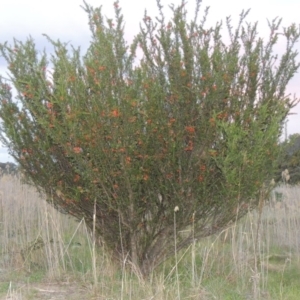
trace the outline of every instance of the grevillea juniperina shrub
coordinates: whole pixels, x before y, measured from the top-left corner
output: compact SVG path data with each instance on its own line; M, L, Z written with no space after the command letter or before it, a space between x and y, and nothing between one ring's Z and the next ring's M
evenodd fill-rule
M200 20L199 15L201 1L197 0L194 20L188 21L184 1L179 7L171 6L173 17L169 20L165 19L161 2L157 0L160 15L155 19L145 13L140 30L129 46L124 37L124 23L118 1L114 3L115 19L106 19L99 8L93 8L85 3L84 8L88 15L92 35L90 46L85 55L63 43L47 38L55 49L50 58L44 53L38 53L31 38L24 42L14 40L13 45L2 44L0 50L8 65L10 80L1 79L0 95L1 139L20 166L29 182L46 195L50 203L79 219L84 218L92 228L94 212L97 234L117 259L126 260L145 277L164 260L174 254L175 231L177 250L184 248L195 240L215 233L241 217L250 209L256 207L263 187L273 176L283 122L289 111L299 101L286 95L286 86L298 68L294 46L300 36L295 24L282 30L278 18L269 23L270 33L268 41L258 37L256 24L244 23L248 12L242 12L237 29L233 30L228 17L226 25L231 42L222 37L222 22L211 28L206 26L207 9ZM278 60L272 49L279 37L287 39L285 52ZM12 97L11 86L17 90L17 97Z

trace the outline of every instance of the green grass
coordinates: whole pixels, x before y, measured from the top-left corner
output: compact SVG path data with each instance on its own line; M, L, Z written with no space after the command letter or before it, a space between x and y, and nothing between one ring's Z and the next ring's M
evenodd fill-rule
M0 285L0 294L2 294L6 293L9 288L10 284L9 282L1 282Z
M65 293L71 299L91 299L95 294L100 295L105 299L165 299L199 299L203 300L218 299L222 300L227 299L300 299L300 225L300 208L297 202L300 196L300 188L279 188L279 192L283 195L281 201L265 207L263 211L261 225L258 224L258 216L256 212L249 213L243 220L219 234L204 239L177 254L178 263L177 271L175 258L170 259L157 268L147 283L128 268L124 268L110 258L104 248L98 248L96 259L97 285L94 284L91 244L91 236L83 220L79 222L57 212L49 205L30 187L21 185L16 178L2 177L0 181L0 217L2 221L0 225L0 300L9 295L10 299L43 299L45 291L57 288L57 293ZM257 251L254 251L257 229L259 225ZM33 249L26 253L26 260L22 255L25 249ZM42 245L39 249L37 241L42 241Z
M300 268L299 264L295 265L288 264L282 271L271 271L269 274L268 285L270 294L272 299L299 299L300 291L300 286L299 282L300 278Z

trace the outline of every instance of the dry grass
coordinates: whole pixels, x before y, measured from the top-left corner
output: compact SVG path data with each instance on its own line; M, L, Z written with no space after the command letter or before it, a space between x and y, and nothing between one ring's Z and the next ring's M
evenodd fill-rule
M149 282L144 282L124 266L115 265L108 256L104 248L100 248L94 256L92 236L85 225L84 220L76 221L56 211L40 197L33 188L22 185L17 177L1 176L0 184L0 299L154 299L278 299L300 299L299 277L300 273L300 223L300 187L279 187L273 194L273 201L264 207L260 219L257 212L249 213L243 220L220 233L192 245L187 249L176 254L175 258L164 263L152 276Z

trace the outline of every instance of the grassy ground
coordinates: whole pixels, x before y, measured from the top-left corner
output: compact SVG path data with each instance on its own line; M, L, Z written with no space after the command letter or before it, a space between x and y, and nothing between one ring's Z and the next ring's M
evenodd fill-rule
M174 258L166 262L151 276L149 282L145 283L133 273L112 262L104 248L98 250L96 256L93 255L91 236L83 220L78 222L58 212L40 198L33 188L22 186L17 177L1 176L0 184L0 299L134 299L199 299L204 300L209 299L282 299L295 300L300 298L300 187L279 187L273 194L273 201L264 207L260 219L257 212L249 213L243 220L217 235L199 241L177 255L177 266Z

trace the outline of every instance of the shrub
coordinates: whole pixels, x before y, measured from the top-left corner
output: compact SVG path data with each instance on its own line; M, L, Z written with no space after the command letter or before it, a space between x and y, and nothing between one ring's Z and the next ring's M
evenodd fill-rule
M40 189L55 206L78 218L84 217L91 228L95 212L97 233L118 259L126 259L146 277L159 264L174 253L175 234L177 251L195 240L213 234L244 215L247 211L257 205L260 192L266 181L272 178L278 149L277 145L285 117L298 100L286 97L285 87L300 65L295 63L296 51L292 50L300 34L295 25L285 28L283 35L287 41L286 49L275 69L276 57L272 50L278 39L280 20L270 22L270 36L267 42L257 36L256 24L243 24L248 12L243 12L237 29L233 31L228 17L226 23L231 42L226 45L221 36L222 23L218 23L213 29L205 26L208 9L200 22L198 16L201 0L197 1L194 21L188 22L184 2L178 7L171 6L173 18L165 21L161 3L157 0L160 16L155 21L145 13L140 32L128 47L124 38L124 25L119 3L115 2L115 21L104 18L100 8L93 8L85 3L84 9L88 13L92 39L87 53L82 57L78 49L70 49L68 45L48 38L55 51L49 60L46 54L38 54L31 38L25 42L15 41L13 45L2 44L0 50L9 65L11 83L1 79L1 96L2 140L26 174L28 181ZM18 92L16 100L12 95L11 84Z

